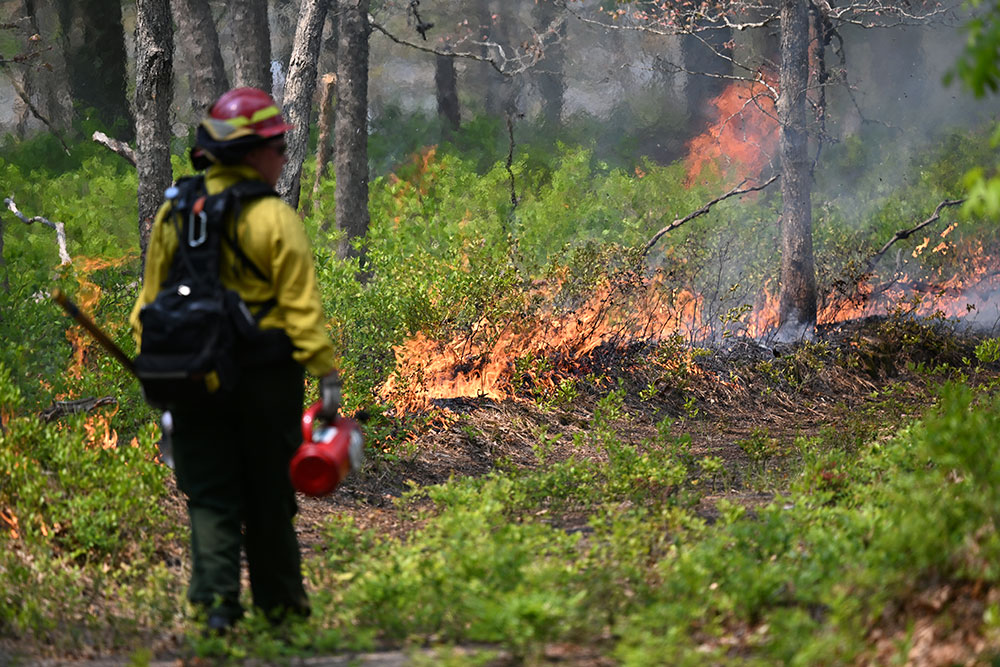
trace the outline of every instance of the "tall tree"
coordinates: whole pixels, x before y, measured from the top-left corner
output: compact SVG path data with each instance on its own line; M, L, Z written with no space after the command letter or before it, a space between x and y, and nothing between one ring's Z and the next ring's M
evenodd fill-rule
M204 113L214 101L228 89L229 85L220 47L219 38L214 16L207 0L170 0L174 21L177 26L177 43L180 51L184 54L190 83L191 95L191 104L197 113Z
M172 90L173 44L169 0L137 0L136 41L136 133L138 150L136 156L139 183L138 188L139 237L142 254L144 258L155 213L162 201L164 192L172 180L169 144L170 136L169 102Z
M565 21L559 19L558 6L551 0L542 0L536 4L534 11L536 22L545 33L552 33L549 40L550 44L545 48L541 61L534 76L542 99L542 111L544 121L549 128L558 127L561 121L565 89L563 70L565 56L562 42L566 33Z
M125 140L133 139L133 119L126 92L127 62L121 3L114 0L58 0L57 7L63 35L67 72L71 95L77 105L96 110L97 118L104 126Z
M806 0L781 0L781 63L777 111L780 130L780 153L782 204L781 220L782 238L781 288L779 308L779 337L788 340L798 339L815 326L817 318L816 282L813 253L811 203L811 187L812 175L809 164L806 116L806 93L809 83L809 11Z
M270 92L272 88L270 35L267 0L231 0L230 7L232 12L233 30L238 39L234 46L234 81L237 86L251 86Z
M370 26L368 22L369 0L340 0L338 4L340 16L337 57L337 85L338 103L335 131L336 225L344 234L337 254L342 257L364 256L363 252L354 248L353 241L367 233L369 223L368 198L368 180L367 123Z
M457 84L457 75L454 58L444 54L435 54L435 85L438 116L442 121L446 138L459 129L461 120Z
M287 161L277 185L277 191L290 206L297 208L300 195L300 182L302 167L308 147L312 105L317 79L317 65L325 20L330 0L303 0L301 6L285 89L283 105L287 120L296 127L287 133Z

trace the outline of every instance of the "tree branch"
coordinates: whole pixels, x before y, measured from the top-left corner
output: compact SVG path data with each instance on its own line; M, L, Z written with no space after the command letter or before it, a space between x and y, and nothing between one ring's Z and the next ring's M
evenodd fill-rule
M945 208L959 205L965 202L965 198L953 200L945 200L939 203L931 216L916 226L910 229L897 231L891 239L882 246L869 260L867 266L867 271L870 272L894 243L900 240L905 239L939 219L941 211Z
M111 138L101 131L95 131L92 137L93 141L103 146L124 159L134 167L137 166L136 158L134 149L125 142Z
M735 196L763 190L779 178L779 174L775 174L761 185L740 189L747 180L745 179L730 191L712 200L697 210L680 219L676 219L656 233L646 244L642 250L639 259L643 261L651 249L662 236L695 218L709 212L712 206L728 198Z
M522 53L509 56L503 45L493 41L459 40L477 47L488 49L494 54L488 57L474 52L454 50L454 46L445 48L434 48L398 37L378 22L369 13L368 20L370 26L384 35L395 43L428 53L447 57L468 59L486 63L503 76L512 77L533 68L544 56L545 48L562 40L558 27L566 20L561 17L555 20L540 33L534 32L532 38L524 43Z
M42 216L27 217L19 211L12 197L6 197L4 202L8 209L19 219L26 224L30 225L36 222L39 222L48 227L55 230L57 239L60 259L60 265L71 264L71 259L67 249L66 237L64 223L60 222L52 222Z
M369 15L368 19L371 27L384 35L394 42L401 45L410 47L420 51L437 55L459 58L464 58L487 63L500 74L509 76L494 59L485 57L471 52L453 52L426 46L397 37L382 25L375 21L374 17Z

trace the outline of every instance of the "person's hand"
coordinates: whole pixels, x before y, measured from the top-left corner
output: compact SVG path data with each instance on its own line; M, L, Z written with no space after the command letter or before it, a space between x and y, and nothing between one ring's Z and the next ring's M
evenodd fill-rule
M318 416L328 421L332 421L337 418L342 402L342 383L338 371L334 369L320 379L320 394L322 402L322 406L318 413Z

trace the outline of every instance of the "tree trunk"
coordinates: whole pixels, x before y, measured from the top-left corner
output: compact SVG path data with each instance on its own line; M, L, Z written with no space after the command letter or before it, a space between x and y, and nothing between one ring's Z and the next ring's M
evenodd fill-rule
M457 76L454 58L446 55L437 54L435 64L435 82L438 114L443 124L443 138L448 138L460 128L460 108L457 87Z
M71 105L64 61L56 48L45 54L30 67L9 72L21 86L26 96L51 126L51 130L56 133L71 128ZM41 44L52 45L53 41L50 37L57 32L58 18L52 7L44 3L40 8L36 0L24 0L24 14L27 18L30 34L43 36ZM19 100L15 102L16 118L15 132L22 137L28 136L33 129L43 126L45 121L38 120L25 102Z
M545 41L552 41L546 48L540 65L535 75L539 92L541 96L543 119L546 126L553 130L559 128L562 116L565 87L563 72L564 59L564 49L562 43L566 33L565 23L561 23L556 30L556 34ZM539 29L546 33L558 18L556 3L551 1L537 2L534 12Z
M321 181L326 175L331 157L332 142L331 137L335 116L336 74L327 72L321 79L320 105L318 122L319 128L319 133L317 145L316 167L312 193L314 211L315 209ZM325 232L330 228L330 220L324 218L320 223L320 229Z
M282 105L288 122L296 126L286 134L287 160L276 188L280 196L293 208L297 208L300 195L300 182L302 167L308 147L312 105L316 86L318 57L329 0L303 0L300 11L285 89L285 97Z
M481 96L483 100L485 113L494 116L503 116L507 109L505 101L507 97L505 77L497 72L493 67L483 63L480 67L480 76L476 77L484 88ZM501 42L500 35L502 31L496 22L507 20L498 14L495 20L492 8L492 3L481 0L478 4L477 19L479 23L479 29L476 38L484 42ZM497 55L491 47L483 46L481 56L488 58L492 58Z
M267 0L231 0L231 8L233 19L233 30L238 43L234 44L234 82L237 87L248 86L258 88L270 93L272 89L272 82L270 64L271 56Z
M779 304L779 338L786 341L797 340L810 335L816 323L817 311L816 285L812 241L811 200L811 177L807 150L808 138L806 123L806 92L808 87L809 65L808 57L809 31L807 0L781 0L781 57L779 95L777 110L780 127L780 151L782 204L781 229L782 239L781 290Z
M213 14L208 0L170 0L174 20L178 28L177 40L179 49L184 53L190 82L190 97L192 106L198 115L203 115L215 100L219 98L229 87L228 79L221 52L218 33Z
M64 37L67 72L71 95L75 103L95 110L98 120L109 133L127 141L133 140L133 120L126 93L127 61L121 3L113 0L59 0L57 7Z
M170 158L170 121L169 116L172 82L172 29L169 0L137 0L136 39L136 118L139 228L140 246L144 263L153 218L163 199L163 193L173 180Z
M366 234L369 226L367 131L369 46L370 28L367 19L370 0L339 0L340 22L337 61L337 84L338 104L335 128L336 225L345 234L338 249L338 257L360 256L364 262L364 253L355 249L351 241Z

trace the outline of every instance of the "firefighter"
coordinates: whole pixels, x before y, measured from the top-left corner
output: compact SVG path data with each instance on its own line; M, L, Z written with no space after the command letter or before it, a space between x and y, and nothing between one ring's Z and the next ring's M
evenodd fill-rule
M223 286L235 290L258 317L261 332L272 333L267 349L254 351L241 362L239 386L224 396L172 408L172 444L178 488L186 495L191 534L192 570L188 598L204 615L208 632L222 634L244 614L239 600L241 549L246 550L253 603L275 623L291 615L308 616L309 606L302 579L299 547L292 523L297 507L287 468L300 439L300 420L304 397L304 371L321 378L322 417L334 418L340 406L341 382L335 366L333 346L326 332L311 251L304 228L295 211L274 195L246 202L235 221L237 248L222 244L219 277ZM191 159L197 169L205 169L205 187L210 196L245 180L260 180L274 188L285 163L285 132L291 128L268 93L254 88L237 88L222 95L199 125ZM143 286L130 318L141 351L140 310L155 299L168 274L178 245L176 228L169 223L170 201L165 202L154 221L147 253ZM259 267L259 272L246 271L244 259Z

